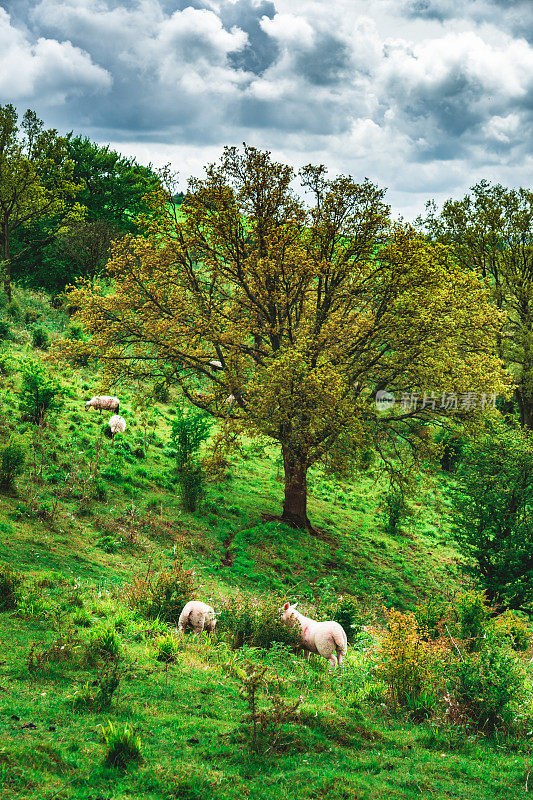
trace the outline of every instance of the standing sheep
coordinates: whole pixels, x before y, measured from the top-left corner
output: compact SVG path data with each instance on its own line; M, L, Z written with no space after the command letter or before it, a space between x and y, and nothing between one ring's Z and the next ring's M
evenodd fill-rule
M109 427L113 436L117 433L124 434L126 427L126 423L125 419L121 416L117 415L113 415L109 420Z
M317 621L300 614L296 609L296 604L290 605L287 601L281 610L282 621L288 625L298 624L301 629L301 642L304 650L310 653L317 653L328 660L333 671L338 665L342 670L343 659L347 651L347 636L341 625L335 621Z
M102 410L109 410L118 413L119 409L119 400L117 397L107 396L95 396L85 403L85 411L87 411L91 408L97 409L101 413Z
M190 626L195 633L200 633L204 630L209 633L213 633L216 625L216 617L214 609L210 606L200 601L189 601L185 606L182 611L179 618L178 625L179 630L183 632Z

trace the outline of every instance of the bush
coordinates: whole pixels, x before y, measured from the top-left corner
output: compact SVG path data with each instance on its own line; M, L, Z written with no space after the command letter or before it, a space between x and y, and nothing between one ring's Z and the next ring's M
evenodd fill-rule
M227 600L217 615L217 632L228 639L233 649L237 649L245 645L268 649L276 642L284 644L296 649L300 649L301 641L298 629L292 626L287 626L281 621L280 610L281 601L269 597L248 597L241 594Z
M25 460L25 451L19 439L13 436L7 444L0 448L0 491L9 492L14 492L16 487L16 477L22 473Z
M85 646L85 661L90 664L94 664L100 660L109 661L118 661L121 656L120 641L116 631L110 628L94 633Z
M506 640L514 650L523 652L528 649L531 639L531 630L527 620L510 611L508 611L495 618L492 627L495 637Z
M403 519L405 518L408 508L403 492L398 489L391 489L385 497L384 502L385 507L384 526L386 531L389 535L393 536L400 532L400 526Z
M471 591L466 593L459 597L456 604L459 618L460 628L460 636L468 645L469 649L479 649L483 637L485 633L486 624L489 614L489 609L486 603L484 594Z
M33 329L32 337L32 341L33 347L43 350L47 350L49 345L49 337L47 331L42 328L38 327Z
M458 680L457 689L457 697L466 709L468 715L479 729L490 732L503 723L510 703L518 698L523 686L524 681L520 665L511 650L493 637L489 636L480 652L468 654L467 658L458 664L457 673Z
M194 512L199 507L206 494L206 482L205 473L201 464L190 459L181 469L178 475L178 483L180 487L182 503L187 511Z
M22 583L22 578L8 565L0 565L0 612L14 610L17 606L17 591Z
M330 617L341 625L346 633L348 642L352 643L361 632L362 622L360 607L356 599L351 596L341 596L336 602L331 610Z
M10 327L8 323L4 320L0 320L0 340L6 340L10 338Z
M13 301L7 305L6 312L13 320L15 322L21 322L22 318L22 311L20 306L17 301Z
M467 445L452 493L453 514L452 518L454 537L463 554L468 558L467 566L480 588L484 590L489 603L502 608L523 609L533 600L533 579L530 566L533 560L533 440L520 430L492 422L490 430Z
M126 601L147 618L152 619L156 618L177 624L181 612L186 603L195 598L197 588L194 570L186 570L180 560L176 560L171 570L163 570L158 573L142 578L135 579L125 591Z
M174 638L170 635L168 635L161 640L158 646L157 661L163 662L168 664L176 662L177 648Z
M171 442L171 446L175 452L176 466L176 470L178 474L189 462L197 457L201 445L206 441L209 436L211 421L201 412L196 410L173 421L172 425Z
M397 707L412 708L424 696L437 695L444 685L444 667L450 659L449 643L446 639L428 640L413 614L391 610L389 614L388 626L383 636L378 650L375 668L376 677L387 685L391 704Z
M22 419L37 425L41 425L48 412L58 411L62 404L58 398L60 387L54 380L50 378L44 366L38 362L28 362L24 368L22 375L22 383L20 391L20 402L19 407L22 413Z
M105 766L125 769L132 762L137 762L141 761L141 742L135 728L127 724L123 727L114 724L108 720L108 725L102 728L102 734L106 747L106 753L104 761Z

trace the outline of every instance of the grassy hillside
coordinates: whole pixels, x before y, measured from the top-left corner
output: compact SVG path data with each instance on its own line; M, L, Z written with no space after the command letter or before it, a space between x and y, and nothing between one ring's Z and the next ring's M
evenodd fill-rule
M250 440L211 471L206 502L195 515L183 510L174 481L170 426L179 409L178 397L135 407L133 388L117 389L128 430L113 442L101 435L107 415L84 411L84 401L98 390L98 375L88 367L48 368L61 383L62 409L43 430L20 421L18 394L24 362L45 359L46 352L34 346L36 326L52 341L67 330L69 319L50 308L47 297L17 290L14 306L0 310L6 336L0 359L0 423L5 436L16 431L28 452L16 495L0 494L0 562L15 568L24 580L16 589L16 600L0 614L0 729L0 797L38 800L116 798L359 798L513 798L523 795L527 771L527 738L486 739L466 728L453 729L431 720L421 725L384 704L384 689L373 673L372 638L360 631L350 649L344 675L330 675L322 658L305 659L286 645L233 647L231 629L222 617L216 637L175 637L175 625L145 617L125 603L125 591L134 579L171 566L177 555L196 572L200 596L220 608L231 596L260 596L273 604L287 597L316 614L326 614L340 596L352 595L362 624L381 618L381 605L412 610L421 599L457 589L461 582L457 553L448 544L446 484L441 476L420 473L409 516L397 536L385 531L383 498L388 486L376 466L347 482L338 482L317 469L311 475L309 513L319 532L315 535L264 520L262 515L278 513L282 497L280 462L276 449ZM142 759L123 770L105 765L101 726L138 727ZM242 690L246 667L264 672L258 690L265 731L254 750ZM98 694L116 666L120 683L107 706ZM161 660L168 647L173 661Z

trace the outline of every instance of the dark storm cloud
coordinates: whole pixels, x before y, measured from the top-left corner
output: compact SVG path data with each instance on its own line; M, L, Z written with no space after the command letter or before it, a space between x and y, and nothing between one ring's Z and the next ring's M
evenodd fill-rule
M347 43L329 32L322 32L317 35L316 40L310 48L304 50L297 55L295 60L296 70L311 83L321 87L340 83L342 80L346 80L351 62L350 51Z
M248 38L247 44L240 52L230 54L229 59L232 66L260 75L270 66L274 63L279 54L279 46L265 32L260 24L263 17L272 19L276 12L275 4L269 0L261 0L257 2L250 0L237 0L237 2L224 2L220 8L220 17L226 29L237 27L245 32Z

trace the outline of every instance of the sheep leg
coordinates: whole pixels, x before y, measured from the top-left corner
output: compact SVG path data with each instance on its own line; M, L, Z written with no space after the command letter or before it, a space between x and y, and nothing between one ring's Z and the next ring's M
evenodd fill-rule
M338 661L337 663L337 658L335 654L332 654L328 660L330 664L330 670L331 672L335 671Z
M344 669L343 664L344 657L342 653L339 653L338 656L338 665L342 673L343 669Z

